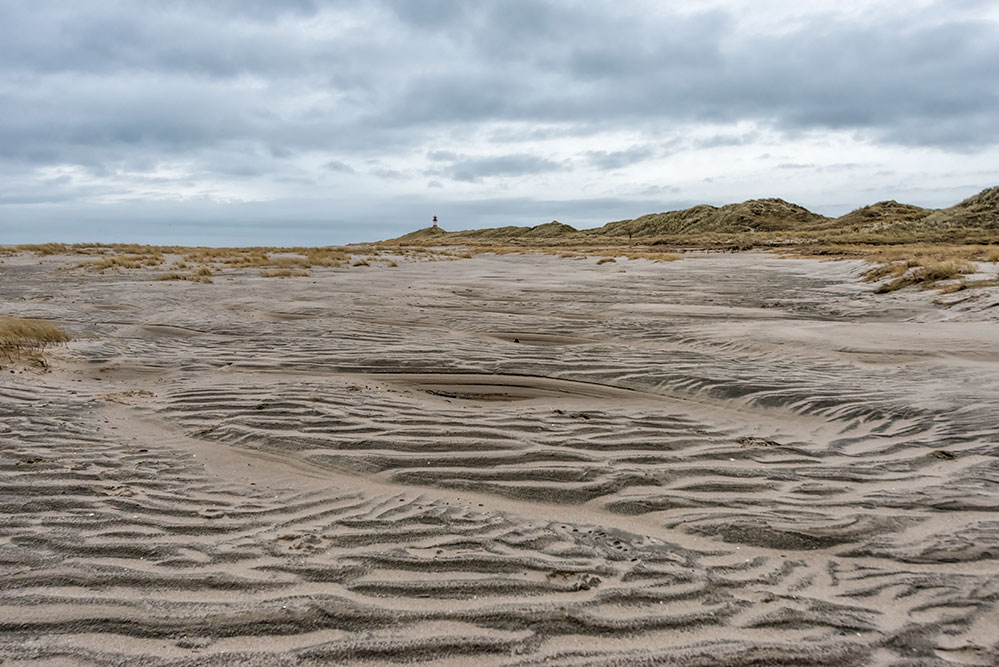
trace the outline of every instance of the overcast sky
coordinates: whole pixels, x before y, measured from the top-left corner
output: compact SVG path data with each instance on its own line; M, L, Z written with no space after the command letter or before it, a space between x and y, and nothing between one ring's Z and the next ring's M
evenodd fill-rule
M947 206L999 182L999 4L993 1L661 1L383 0L377 1L153 0L0 0L0 243L58 241L120 241L220 245L298 245L371 241L426 226L436 214L446 229L538 224L555 219L579 227L702 203L721 204L774 195L832 216L887 198L933 207Z

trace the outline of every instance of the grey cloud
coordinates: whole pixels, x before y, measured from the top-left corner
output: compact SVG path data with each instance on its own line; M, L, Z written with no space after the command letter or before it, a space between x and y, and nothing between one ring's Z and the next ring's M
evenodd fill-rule
M292 158L296 155L295 151L283 146L269 146L267 149L270 155L275 158L282 159Z
M512 154L484 157L455 156L448 158L443 158L448 164L431 172L446 175L456 181L477 182L484 178L507 176L514 177L547 172L563 168L560 163L531 154Z
M418 2L413 2L409 0L390 0L384 3L387 8L392 11L401 22L414 27L425 29L439 29L458 24L466 15L473 5L462 0L422 0Z
M437 162L444 161L452 162L459 159L458 154L452 151L437 150L435 151L431 151L427 153L427 157L429 160Z
M333 172L365 171L385 179L475 183L571 168L599 172L674 153L748 144L843 129L875 146L889 144L973 153L999 146L999 26L989 15L990 2L906 4L859 19L803 13L797 23L772 30L746 31L732 11L691 8L672 14L664 2L647 12L637 4L512 0L372 1L165 0L155 3L39 0L30 4L0 0L0 172L26 175L3 186L5 201L72 201L113 192L117 172L153 172L159 164L174 161L188 166L187 187L210 181L309 183L312 175L299 171L305 157ZM528 144L543 141L585 140L601 133L629 136L621 147L595 152L581 146L575 159L564 164ZM31 173L41 167L76 165L104 185L84 186ZM679 137L677 128L710 123L733 129L708 136ZM468 156L466 137L487 157ZM423 172L411 163L422 155L428 166ZM541 218L565 217L542 208Z
M530 94L529 84L503 73L484 70L464 74L442 73L414 77L405 84L384 110L374 113L370 120L373 124L383 126L400 126L439 125L523 117L518 101L524 94Z
M271 172L262 164L245 161L221 161L209 166L210 173L214 174L238 177L257 177Z
M848 171L860 168L864 165L854 162L844 162L842 163L831 163L820 166L816 171L823 172L829 172Z
M584 79L633 78L638 72L651 75L650 83L658 77L675 78L679 73L687 77L691 73L710 76L709 69L726 64L720 50L733 27L731 18L721 11L712 10L687 16L674 15L661 23L635 24L619 27L628 32L629 40L625 48L601 39L589 43L604 46L584 46L569 54L568 69L576 76Z
M354 173L355 171L350 165L345 162L338 160L332 160L325 163L323 166L327 171L346 173Z
M664 185L661 184L657 185L650 185L643 188L638 193L646 197L654 195L662 195L666 194L675 195L679 194L681 191L679 187L671 185Z
M517 58L507 75L487 50L471 51L469 62L482 64L480 80L446 74L417 81L396 100L395 112L386 111L386 119L405 118L416 124L512 119L537 122L556 121L589 122L595 119L633 120L653 125L663 122L759 120L788 131L823 128L861 129L907 145L981 145L983 131L998 129L995 110L999 92L989 69L999 60L999 31L994 21L951 21L943 5L896 16L865 27L840 20L816 19L782 35L740 35L730 18L718 11L624 26L620 20L610 21L597 9L575 13L570 22L582 31L568 44L628 44L627 48L561 47L555 39L554 56L537 54L546 66L525 69L525 58ZM953 121L953 131L940 131L937 120L945 117ZM964 118L974 120L973 131L960 132ZM607 23L619 28L621 34L606 37ZM477 25L469 21L468 32L476 34Z
M759 133L755 132L748 132L737 134L717 134L713 136L695 139L690 142L690 148L701 149L729 146L737 146L750 144L759 139Z
M402 180L406 178L406 175L402 171L385 167L378 167L371 169L370 173L382 179L389 180Z
M945 4L913 11L867 26L822 18L777 36L741 34L730 16L718 10L682 15L630 17L602 5L572 6L540 2L417 3L387 2L385 10L303 2L279 11L269 4L165 2L153 18L142 4L44 3L0 9L0 89L7 123L0 144L5 153L43 161L61 146L135 144L180 150L233 139L253 138L310 148L319 136L323 148L419 145L424 128L502 120L540 124L542 132L584 133L625 121L647 129L678 122L758 120L788 131L813 128L853 128L899 144L975 148L999 135L999 86L992 70L999 57L999 31L993 21L950 20ZM366 39L363 31L304 37L294 33L295 23L274 23L275 13L288 13L292 20L322 13L377 25L383 39ZM309 93L326 91L338 100L333 108L308 108ZM443 34L412 31L432 25L449 27ZM276 101L303 99L275 114ZM239 84L246 77L256 77L256 86ZM424 74L408 75L407 64Z
M585 156L589 164L600 169L613 170L639 162L643 161L653 156L656 152L650 147L644 146L634 146L628 149L619 151L591 151L586 153Z
M270 0L213 0L207 3L200 0L181 0L173 3L166 2L162 4L175 4L189 10L194 9L207 9L223 16L237 16L258 21L271 21L286 14L308 16L315 15L319 10L321 4L311 0L284 0L277 2Z

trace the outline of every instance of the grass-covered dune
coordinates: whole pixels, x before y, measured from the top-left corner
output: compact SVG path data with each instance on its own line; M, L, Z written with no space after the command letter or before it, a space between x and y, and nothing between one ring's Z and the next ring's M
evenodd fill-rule
M859 244L886 245L914 243L999 243L999 186L995 186L946 209L927 209L894 201L885 201L862 207L837 218L831 218L814 213L801 206L776 198L756 199L720 207L701 205L681 210L648 214L633 219L610 222L598 228L582 230L554 221L536 226L518 226L449 232L437 227L421 229L387 242L401 244L461 245L507 243L517 245L596 245L617 243L662 244L691 247L742 249L747 247L828 244Z

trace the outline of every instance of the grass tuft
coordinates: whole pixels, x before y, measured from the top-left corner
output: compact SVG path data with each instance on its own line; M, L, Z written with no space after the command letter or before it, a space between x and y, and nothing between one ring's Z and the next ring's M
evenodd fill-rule
M158 281L184 281L206 283L214 283L210 272L208 275L200 273L195 274L186 274L178 272L167 272L169 273L159 274L154 279Z
M23 356L27 356L40 365L45 366L44 361L37 355L44 346L70 341L70 337L62 330L50 322L44 320L24 318L9 316L0 316L0 357L11 360Z
M875 293L887 293L911 286L918 285L923 288L929 288L941 281L959 278L964 275L976 273L977 269L975 264L966 260L952 259L948 260L924 260L893 263L886 276L894 276L892 280L878 287ZM871 270L876 273L881 267Z

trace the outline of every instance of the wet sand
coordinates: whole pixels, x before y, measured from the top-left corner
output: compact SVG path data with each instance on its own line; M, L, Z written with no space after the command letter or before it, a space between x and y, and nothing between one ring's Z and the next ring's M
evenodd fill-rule
M19 664L265 665L427 661L453 665L992 665L999 658L999 291L943 296L910 290L879 296L857 279L863 265L747 254L688 256L677 262L571 260L552 256L482 255L459 261L313 270L311 278L264 278L250 269L218 275L212 285L150 280L153 270L99 276L69 270L71 258L6 257L0 267L0 301L6 314L53 319L75 340L48 353L50 373L3 363L0 380L0 663Z

